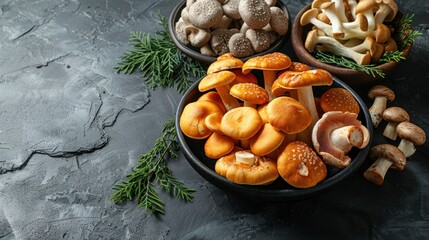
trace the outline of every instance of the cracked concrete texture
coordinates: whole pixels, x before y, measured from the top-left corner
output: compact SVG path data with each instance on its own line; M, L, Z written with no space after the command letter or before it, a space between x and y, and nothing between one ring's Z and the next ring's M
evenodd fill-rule
M173 117L181 96L172 89L157 89L150 92L138 74L127 75L115 73L113 69L121 55L129 49L128 40L130 30L152 32L159 29L153 19L159 11L167 17L176 1L134 0L1 0L0 6L0 170L0 240L43 239L314 239L362 239L375 238L392 239L401 235L405 239L422 239L429 234L427 226L429 216L427 171L428 165L424 150L417 153L417 161L411 162L404 173L393 173L383 188L375 188L361 178L363 170L328 193L305 201L278 203L253 202L225 192L209 183L194 171L182 156L168 162L175 176L196 190L193 203L184 203L162 192L161 196L165 203L166 216L153 217L137 206L135 201L116 205L109 198L113 192L112 187L125 176L138 160L139 155L152 148L165 121ZM418 105L427 100L425 78L407 74L406 69L418 70L416 62L427 61L426 54L415 54L394 79L391 85L402 89L397 92L398 103L410 110L416 122L427 125L427 114L418 115ZM423 24L426 14L417 11L424 1L398 1L402 6L416 11L420 30L427 29L427 24ZM309 1L282 1L287 4L292 17ZM416 49L427 54L426 37L417 40ZM417 89L419 94L411 100L406 100L416 86L425 86ZM285 50L293 57L289 44Z

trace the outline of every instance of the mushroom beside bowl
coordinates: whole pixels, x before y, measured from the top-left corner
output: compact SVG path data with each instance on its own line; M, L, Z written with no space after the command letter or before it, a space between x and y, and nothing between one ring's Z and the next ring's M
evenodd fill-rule
M174 8L169 16L168 21L168 31L172 41L179 50L184 54L204 64L208 65L215 61L218 56L212 56L201 53L199 48L191 46L190 44L184 44L179 38L176 32L176 23L181 17L182 10L186 7L187 1L180 1ZM287 23L285 34L281 35L277 35L276 40L270 45L268 49L261 51L245 57L237 57L244 61L245 61L252 57L264 55L272 52L279 51L286 43L289 39L290 35L291 21L290 17L289 12L285 4L280 1L277 1L275 6L281 9L284 13L287 18Z
M306 188L295 188L288 184L280 177L271 184L262 186L244 185L233 183L217 173L215 169L216 160L209 158L205 155L204 148L205 140L198 140L187 137L182 131L179 124L181 115L186 105L197 100L202 94L198 89L199 80L193 84L183 96L178 106L175 119L176 121L176 129L181 150L190 165L204 178L211 183L227 192L243 197L257 201L292 201L310 198L327 190L338 184L343 180L351 176L358 170L368 154L373 134L373 130L370 115L364 102L352 88L334 76L334 83L330 86L323 86L313 87L314 95L319 97L330 88L343 88L349 91L354 97L358 103L361 111L359 113L358 118L369 131L370 141L368 145L362 149L354 148L348 154L352 160L350 164L344 168L337 168L327 165L327 175L325 179L314 187Z
M313 24L309 24L302 26L300 22L301 18L305 12L311 8L311 3L300 10L293 21L291 33L291 40L294 51L300 61L316 68L321 68L326 70L335 76L339 78L352 87L359 87L369 85L381 80L384 78L376 74L374 76L363 71L342 67L340 67L322 62L314 57L305 47L305 42L307 34L312 28ZM384 72L385 78L395 70L401 62L391 61L377 65L376 68ZM408 45L403 49L401 49L403 57L407 58L411 51L413 45ZM399 21L404 15L399 11L392 23Z

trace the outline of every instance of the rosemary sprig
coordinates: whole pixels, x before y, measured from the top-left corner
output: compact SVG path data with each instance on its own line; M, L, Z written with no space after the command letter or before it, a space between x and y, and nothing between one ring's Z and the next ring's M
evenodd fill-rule
M206 74L205 68L198 62L181 53L171 40L168 31L167 18L162 16L158 13L159 22L163 29L160 31L155 32L155 36L139 31L131 32L130 37L130 43L133 47L130 51L122 56L120 62L115 69L118 72L122 72L128 74L132 73L137 69L139 69L148 86L153 89L159 87L175 87L179 93L184 93L191 85L194 81L190 77L200 78Z
M177 199L188 201L192 201L193 198L192 193L194 190L185 186L184 183L176 179L167 165L166 159L177 158L178 144L176 138L177 134L175 128L175 124L173 118L164 125L162 130L163 134L156 142L154 147L145 154L141 155L137 164L126 177L127 179L115 185L114 188L115 192L110 197L115 203L126 202L135 198L140 206L153 214L164 214L164 204L158 193L155 190L154 179L159 184L162 189L168 193L172 193Z
M379 63L381 63L393 61L398 62L406 59L405 58L403 55L403 52L396 50L397 51L389 52L385 52L381 58L379 59Z
M321 62L329 64L347 68L351 69L364 71L365 73L370 74L376 78L376 74L380 76L380 77L384 77L385 73L379 69L377 69L375 64L362 65L342 56L320 51L316 51L315 57Z
M422 34L422 33L412 28L412 23L414 15L414 14L408 15L410 14L407 14L402 17L397 25L398 27L397 31L394 32L394 37L397 42L399 50L404 48L408 45L410 44L414 44L415 38L415 37L423 35Z

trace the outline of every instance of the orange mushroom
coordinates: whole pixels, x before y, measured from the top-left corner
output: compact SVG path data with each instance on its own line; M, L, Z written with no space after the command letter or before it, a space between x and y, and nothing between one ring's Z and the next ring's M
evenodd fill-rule
M244 74L241 69L233 69L229 71L233 72L236 76L236 77L231 84L232 85L239 83L251 83L258 84L258 80L256 76L254 74L250 73Z
M215 166L215 171L222 176L226 177L228 180L237 184L252 185L267 185L273 182L278 178L279 174L277 170L277 165L275 161L269 158L256 156L248 151L238 151L227 155L217 160Z
M351 93L345 89L341 88L331 88L323 93L320 99L320 106L324 112L334 111L351 112L359 115L360 109L359 105Z
M205 117L205 124L208 129L213 132L215 132L219 134L223 134L223 132L221 130L221 121L224 114L224 113L219 112L215 112Z
M279 52L270 53L265 55L259 56L254 57L249 59L243 64L242 69L244 74L250 73L249 72L254 69L263 70L264 82L264 88L267 90L270 101L274 98L272 94L271 87L275 79L276 72L288 68L291 64L291 59L285 54Z
M209 68L208 66L207 74L218 72L225 70L238 69L242 67L243 66L243 62L239 58L235 58L231 53L227 53L218 57L216 61L210 64Z
M216 91L210 91L205 93L196 100L199 101L209 101L218 104L226 113L226 109L225 106L222 101L218 92Z
M306 107L307 107L311 114L312 119L308 129L299 134L299 139L300 139L309 145L311 145L311 132L314 125L319 118L316 107L313 93L312 86L331 85L333 82L333 77L328 71L321 69L316 69L299 72L294 72L286 71L281 74L277 79L281 85L285 88L292 89L297 89L298 97L298 101Z
M212 73L204 77L199 83L198 88L200 92L205 92L215 88L224 104L227 111L231 110L232 108L239 107L240 105L237 99L230 95L229 92L230 88L229 85L235 78L234 72L226 71L222 71L218 72Z
M205 118L209 115L216 112L224 112L217 104L207 101L197 101L188 104L184 107L183 111L180 117L179 124L182 131L185 135L191 138L196 139L204 139L210 136L212 132L207 127L205 123Z
M277 165L278 171L281 177L289 184L294 187L299 188L306 188L313 187L326 178L327 173L327 169L325 164L317 155L313 150L313 149L303 142L299 141L290 142L279 156L277 160Z
M244 140L249 139L257 133L262 126L262 120L258 112L254 108L250 107L239 107L231 110L226 113L223 117L221 123L221 129L224 134L238 140Z
M214 133L210 135L206 141L204 145L204 151L206 156L213 159L218 159L230 153L233 149L235 145L235 143L234 139L230 138L230 137L213 132Z
M234 85L233 85L230 90L230 94L236 98L243 101L244 102L244 106L255 107L257 106L255 105L260 105L266 103L268 100L268 95L267 91L263 88L253 83L238 83Z
M250 139L250 149L254 154L258 156L262 156L267 155L271 153L279 147L283 141L285 137L285 134L279 130L275 129L271 124L267 123L265 123L261 128L256 135L251 138Z

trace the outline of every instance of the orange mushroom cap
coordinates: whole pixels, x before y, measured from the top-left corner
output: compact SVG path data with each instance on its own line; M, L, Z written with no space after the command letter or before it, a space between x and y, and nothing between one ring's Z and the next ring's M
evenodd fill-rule
M205 92L212 89L216 88L216 87L225 85L231 83L235 78L235 74L229 71L220 71L222 72L217 72L206 75L200 82L198 86L199 91L201 92Z
M261 128L256 135L251 138L250 139L250 149L255 155L260 156L268 155L279 147L283 141L285 137L284 133L274 128L271 124L267 123L265 123Z
M345 89L341 88L331 88L323 93L320 99L320 106L324 112L334 111L351 112L359 115L360 109L359 105L351 93Z
M284 150L279 156L277 160L277 165L278 171L281 177L289 184L294 187L299 188L306 188L313 187L326 178L327 173L327 169L325 164L309 146L303 142L299 141L294 141L289 143Z
M269 123L274 127L289 134L292 134L300 132L309 126L311 122L311 115L308 109L296 100L292 98L283 96L276 98L269 102L266 109L268 117Z
M245 74L249 73L252 69L267 70L282 70L287 68L291 65L292 61L291 61L290 57L285 54L278 52L268 54L254 57L249 59L245 62L244 63L242 67L242 72Z
M221 123L221 129L224 134L238 140L243 140L248 139L255 135L259 130L262 126L262 120L258 112L254 108L250 107L237 107L227 112L223 117Z
M236 154L242 151L238 151L227 155L217 160L215 166L215 171L222 176L226 177L228 180L237 184L252 185L267 185L273 182L278 178L279 174L277 170L277 165L275 161L269 158L263 157L259 157L255 156L255 164L250 165L243 163L237 161Z
M229 71L233 72L236 76L236 77L232 83L230 84L245 83L251 83L258 84L258 80L256 76L255 75L251 73L245 74L242 73L241 69L233 69Z
M205 143L204 147L204 151L207 157L214 159L218 159L228 154L234 149L235 143L234 139L230 138L230 137L213 132L208 138Z
M291 89L310 86L331 85L333 82L333 78L331 74L327 71L323 69L316 69L310 70L300 72L286 71L281 74L277 79L280 85L286 88L293 88Z
M205 122L205 118L209 115L216 112L224 112L217 104L207 101L197 101L188 104L184 107L183 111L180 117L179 124L182 131L185 135L191 138L196 139L204 139L210 136L211 132L206 126Z
M223 70L227 70L240 68L243 66L243 62L240 58L236 58L231 54L229 52L218 57L216 61L210 64L209 68L208 66L207 74L218 72Z
M213 132L215 132L219 134L223 134L223 132L221 130L221 121L223 117L224 113L219 112L215 112L206 116L205 120L205 124L208 129Z
M258 105L266 103L268 100L268 94L266 90L258 85L253 83L237 83L231 87L230 92L231 95L243 101L243 102L247 102L253 104L258 104Z
M209 101L218 104L224 111L222 112L226 112L226 109L218 92L214 91L210 91L205 93L196 100L199 101Z

